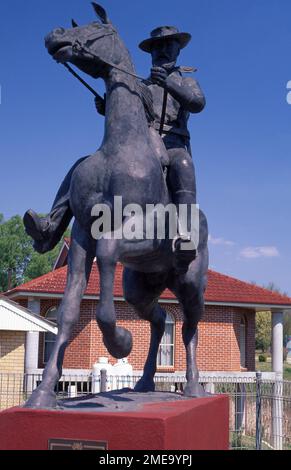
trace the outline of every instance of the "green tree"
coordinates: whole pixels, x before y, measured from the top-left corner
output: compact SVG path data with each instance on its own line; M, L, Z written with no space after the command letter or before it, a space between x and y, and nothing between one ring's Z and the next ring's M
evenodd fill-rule
M258 312L256 315L256 338L255 336L256 344L256 349L261 350L265 353L267 351L271 344L271 312L265 311L263 312Z
M286 343L288 338L290 335L291 337L291 313L289 312L285 312L284 315L283 329L284 335L284 339Z
M283 321L283 331L284 341L286 344L287 339L291 334L291 314L288 312L284 312ZM288 293L283 291L277 286L276 286L274 282L270 282L266 287L267 289L285 296L288 296Z
M265 338L269 335L264 335L264 331L266 327L262 321L258 320L259 314L257 314L256 327L256 345L257 349L263 349L261 345L262 345L262 338ZM285 343L289 335L291 337L291 313L285 311L283 319L283 329L284 341ZM288 297L288 293L284 292L273 282L269 282L268 284L263 286L265 288L273 292L275 292ZM270 320L270 336L271 334L271 318ZM252 282L253 284L257 284L253 281ZM271 342L271 335L270 337L270 344ZM257 335L259 339L257 341ZM261 312L264 313L266 312Z
M26 234L21 216L17 215L5 221L2 214L0 214L0 292L3 292L20 284L45 274L51 270L57 257L62 241L51 252L41 255L34 251L32 239ZM66 230L65 236L70 236L70 230Z
M24 271L23 280L25 282L43 275L51 271L57 258L60 248L58 244L53 250L48 253L41 255L36 252L33 252L29 263Z
M33 250L32 243L28 236L26 235L22 220L20 216L16 215L7 221L5 221L2 215L0 222L0 289L3 291L14 287L22 281L24 272L30 261Z

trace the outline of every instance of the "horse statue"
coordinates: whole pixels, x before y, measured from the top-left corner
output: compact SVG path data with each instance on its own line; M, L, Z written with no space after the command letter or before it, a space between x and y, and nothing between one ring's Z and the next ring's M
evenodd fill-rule
M44 371L42 381L24 406L35 408L55 408L57 404L55 387L62 374L63 359L74 325L78 322L82 297L86 289L93 263L96 259L100 277L100 300L97 307L96 319L103 336L104 343L109 353L116 358L125 358L132 350L132 335L127 329L117 326L113 292L116 266L120 262L124 265L123 280L124 296L127 302L134 307L140 318L150 322L151 336L149 349L142 377L135 386L135 392L149 392L155 389L154 380L159 345L164 333L166 313L158 303L159 296L167 287L175 294L181 306L184 317L182 333L186 352L186 381L184 395L190 397L206 396L203 387L199 384L196 354L198 336L197 325L204 312L204 293L206 285L208 262L208 235L207 220L200 210L199 239L196 256L184 274L177 273L174 267L172 242L169 238L137 239L110 237L93 238L91 232L94 219L92 208L98 204L106 205L114 213L114 196L122 197L122 206L139 205L145 215L148 205L167 205L171 200L157 145L154 145L147 119L142 95L141 86L128 51L103 8L95 3L94 8L100 19L85 26L74 25L71 29L56 28L48 35L45 41L49 54L62 63L68 62L95 79L102 78L106 86L106 103L105 134L100 149L79 164L72 175L70 190L70 204L74 217L68 261L68 268L66 289L59 309L58 332L53 350ZM130 219L130 212L120 222L122 228ZM157 135L159 145L163 146L162 139Z

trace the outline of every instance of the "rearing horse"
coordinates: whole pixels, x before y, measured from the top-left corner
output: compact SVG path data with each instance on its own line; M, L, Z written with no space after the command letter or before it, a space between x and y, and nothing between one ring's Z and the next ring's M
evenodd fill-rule
M75 218L68 260L67 286L59 310L59 330L51 356L44 371L42 382L26 403L26 407L55 407L57 403L54 389L62 373L63 358L74 326L79 318L81 301L87 285L95 256L100 276L100 300L97 308L96 319L103 336L104 343L109 353L116 358L126 357L132 349L132 335L127 329L117 326L113 292L116 265L119 261L125 266L123 276L124 297L135 309L141 318L150 322L151 328L150 346L142 377L135 387L135 391L145 392L154 390L154 376L159 345L164 332L166 314L158 303L159 296L167 287L175 294L183 310L184 320L182 332L186 353L186 375L187 383L183 393L187 396L204 396L204 391L198 382L198 371L196 363L197 327L204 310L204 294L208 264L207 240L208 236L206 217L200 212L200 233L196 259L190 264L187 272L182 275L176 273L173 262L172 243L170 239L136 240L116 239L107 237L94 240L90 232L93 223L92 208L97 204L105 204L113 211L115 196L121 196L123 207L129 204L138 204L145 213L147 204L166 206L171 201L157 147L163 148L162 138L156 136L155 144L147 121L139 81L134 76L135 72L129 53L102 7L95 4L94 8L101 21L81 27L75 26L71 29L56 28L46 38L46 46L50 54L59 62L69 62L94 78L103 78L106 86L106 113L104 138L100 149L77 166L72 176L70 191L70 205ZM123 226L130 218L130 214L120 222Z

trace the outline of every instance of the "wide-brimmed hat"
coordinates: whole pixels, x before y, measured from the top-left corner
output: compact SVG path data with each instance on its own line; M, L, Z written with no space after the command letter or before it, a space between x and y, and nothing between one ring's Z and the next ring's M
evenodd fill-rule
M183 32L179 32L177 28L173 26L161 26L154 29L151 33L151 37L143 41L139 44L139 48L146 52L151 52L152 47L154 43L161 40L170 38L178 40L180 44L181 49L187 45L191 39L191 34Z

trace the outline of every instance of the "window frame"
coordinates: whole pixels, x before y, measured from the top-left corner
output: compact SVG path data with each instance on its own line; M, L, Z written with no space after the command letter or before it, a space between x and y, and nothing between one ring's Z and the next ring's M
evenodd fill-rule
M172 325L172 342L170 343L165 343L163 344L161 339L157 356L157 367L159 370L166 369L173 369L175 366L175 349L176 327L176 323L174 315L171 313L167 312L166 323ZM170 347L171 347L172 357L172 362L169 366L169 364L159 364L159 359L161 355L161 350L163 346ZM167 319L169 319L172 321L167 321ZM164 333L163 338L165 334L166 333Z
M53 323L57 324L58 308L59 307L53 306L55 307L50 307L47 311L45 315L45 318ZM56 339L56 335L53 336L55 336L55 340L54 341L46 339L48 333L49 334L53 334L49 332L44 332L43 339L43 352L42 356L43 364L46 365L48 361L45 361L46 345L48 343L55 343ZM47 317L49 316L49 315L52 311L55 311L55 319Z

